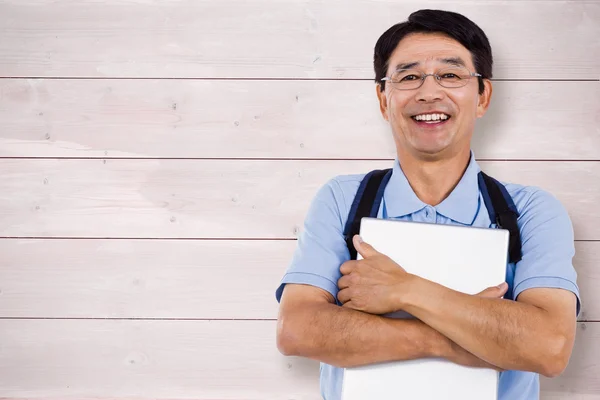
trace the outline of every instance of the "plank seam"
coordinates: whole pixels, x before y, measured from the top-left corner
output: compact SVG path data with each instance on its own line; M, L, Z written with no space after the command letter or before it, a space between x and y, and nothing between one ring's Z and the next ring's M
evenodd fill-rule
M0 317L0 320L101 320L122 321L126 320L137 321L209 321L207 322L216 321L278 321L274 318L257 319L249 318L240 319L238 318L166 318L138 317Z
M298 238L241 238L237 237L231 238L209 238L187 237L77 237L55 236L0 236L0 240L133 240L156 241L160 240L169 241L296 241ZM600 239L577 239L573 241L576 243L580 242L584 243L589 242L600 242Z
M278 320L274 318L255 319L249 318L239 319L241 318L162 318L140 317L119 317L121 318L115 317L0 317L0 320L89 320L132 321L205 321L209 322L214 321L266 321L272 322ZM577 323L599 323L600 320L589 320L578 320Z
M43 80L176 80L221 81L330 81L334 82L357 81L374 82L373 78L300 78L278 77L182 77L100 77L90 76L72 77L50 76L46 77L42 76L0 76L0 80L15 80L20 79ZM528 79L492 78L491 82L600 82L600 79L589 78L577 79Z
M164 240L181 241L185 240L196 241L294 241L298 238L209 238L187 237L77 237L55 236L50 236L46 237L42 236L0 236L0 239L13 240L31 239L40 240L50 239L55 240L149 240L147 241L156 240Z
M112 157L108 156L72 157L50 157L10 156L0 157L0 160L132 160L139 161L143 160L180 161L362 161L394 161L394 158L309 158L259 157L164 157ZM477 162L600 162L600 159L518 159L496 158L478 158Z

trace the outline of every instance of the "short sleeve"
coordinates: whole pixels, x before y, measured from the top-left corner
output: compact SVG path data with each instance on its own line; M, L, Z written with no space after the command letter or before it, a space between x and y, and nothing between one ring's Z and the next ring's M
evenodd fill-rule
M536 189L520 212L519 222L522 244L522 260L517 263L515 268L513 301L525 290L532 288L559 288L573 292L577 297L577 304L576 315L578 315L581 305L579 291L576 281L577 275L572 263L575 252L573 227L567 211L555 197L544 191Z
M276 291L276 300L280 301L285 284L290 283L312 285L328 291L336 299L338 291L337 282L341 276L339 269L342 263L351 259L343 236L342 217L340 213L338 200L344 199L339 183L334 178L320 188L311 203L304 222L303 229L298 239L297 246L289 266Z

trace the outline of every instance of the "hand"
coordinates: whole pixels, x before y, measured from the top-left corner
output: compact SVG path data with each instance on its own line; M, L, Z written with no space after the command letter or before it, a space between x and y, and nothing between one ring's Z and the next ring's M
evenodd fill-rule
M354 246L363 259L347 261L341 265L340 270L343 275L338 281L338 300L346 307L373 314L383 314L399 310L398 294L402 292L407 282L415 276L407 273L403 268L388 257L378 252L370 245L362 241L356 234L353 239Z
M469 352L451 340L446 338L448 346L446 348L446 352L443 357L457 364L465 366L481 368L490 368L500 372L504 371L503 369L488 363ZM506 282L504 282L497 286L490 287L482 291L475 295L476 296L487 298L501 298L506 293L508 286Z
M489 287L482 291L474 295L477 296L487 298L502 298L506 293L508 289L508 283L504 282L497 286L495 286Z

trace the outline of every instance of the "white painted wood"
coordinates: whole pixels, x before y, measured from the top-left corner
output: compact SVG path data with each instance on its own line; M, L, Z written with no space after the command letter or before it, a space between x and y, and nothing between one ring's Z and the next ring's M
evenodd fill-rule
M0 157L72 157L267 158L348 158L389 159L394 157L395 147L389 126L381 117L373 83L361 81L233 81L211 80L192 81L170 80L62 80L10 79L0 81ZM495 82L491 107L486 116L478 121L472 148L480 159L600 159L600 82L537 82Z
M275 342L275 321L159 321L69 320L2 320L0 324L0 397L71 397L128 398L139 397L157 399L299 399L318 400L318 364L310 360L284 357L278 353Z
M330 0L249 0L105 1L0 0L0 77L135 78L131 80L87 80L0 79L0 157L92 157L96 160L0 160L0 235L34 237L72 236L79 239L0 239L0 398L40 398L319 399L317 362L280 356L275 347L276 288L297 243L292 240L86 240L81 237L160 238L295 238L314 193L328 179L339 174L358 173L390 165L389 161L327 161L336 158L393 158L391 135L378 113L372 78L372 49L380 33L418 8L443 8L467 14L488 33L495 55L495 79L544 81L494 81L494 98L489 115L479 123L473 145L478 159L600 160L600 4L597 0L563 1L462 0L458 1ZM583 302L581 320L599 320L600 215L594 212L600 199L600 162L481 162L484 169L496 178L543 187L558 196L572 216L577 239L596 242L577 242L576 266ZM555 380L542 379L542 399L599 399L600 322L580 322L575 350L567 372ZM111 158L318 158L322 161L117 160ZM102 318L164 318L169 320L106 320ZM264 80L221 80L213 78L268 78ZM145 78L194 78L183 80L139 80Z
M275 291L290 261L297 241L237 241L157 240L145 241L131 240L29 240L0 239L0 253L3 261L0 270L0 317L147 318L181 318L276 319L278 304L275 298Z
M319 187L336 175L366 172L373 169L391 167L392 161L294 161L194 160L54 160L0 159L0 236L44 237L221 238L294 238L301 227L309 204ZM589 211L600 201L600 186L592 184L600 179L600 162L494 162L480 162L481 168L497 179L542 187L555 195L565 205L574 223L576 240L600 240L600 215Z
M478 24L488 35L494 52L496 77L506 79L599 79L600 43L592 40L600 35L600 4L594 0L564 2L550 1L450 1L333 0L322 2L303 0L261 0L193 1L115 0L74 2L3 0L0 4L2 40L0 50L0 76L89 77L205 77L372 78L373 46L381 34L394 24L405 20L410 13L420 8L440 8L462 13Z
M85 239L67 240L0 239L0 253L3 257L0 272L0 317L73 318L115 318L276 319L278 307L274 293L292 257L297 241L280 241L108 240ZM600 295L597 288L600 284L600 270L596 267L600 259L600 242L577 242L574 262L583 303L580 320L600 320Z
M305 359L283 357L277 351L275 344L275 321L149 321L79 320L1 320L0 325L0 397L5 398L64 398L69 397L181 399L289 399L314 400L319 399L317 362ZM588 399L600 393L600 386L598 382L600 351L600 323L579 324L574 352L567 370L559 377L552 380L542 379L543 398L569 399L579 396Z
M578 389L578 392L566 392L562 391L550 392L546 392L542 391L540 398L542 400L597 400L600 398L600 394L595 391L588 393L579 393L579 391L585 389Z

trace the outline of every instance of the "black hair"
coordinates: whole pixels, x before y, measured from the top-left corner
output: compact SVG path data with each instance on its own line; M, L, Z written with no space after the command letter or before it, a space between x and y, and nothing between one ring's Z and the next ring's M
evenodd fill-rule
M385 81L380 80L386 76L390 57L402 39L409 34L418 33L441 33L459 42L471 53L476 72L483 76L478 78L479 86L479 94L483 93L484 89L483 79L491 79L493 60L491 47L487 37L481 28L468 18L458 13L440 10L424 9L411 13L407 21L394 25L381 35L374 48L374 60L375 82L380 85L380 91L385 90Z

